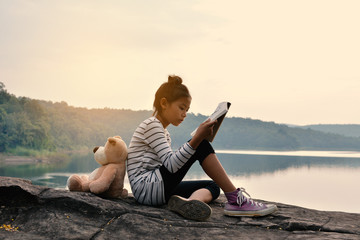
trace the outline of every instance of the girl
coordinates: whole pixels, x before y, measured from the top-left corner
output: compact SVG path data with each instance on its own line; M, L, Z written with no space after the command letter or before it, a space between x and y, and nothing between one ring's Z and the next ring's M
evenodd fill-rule
M272 213L278 209L275 205L267 205L256 202L246 197L244 193L248 195L243 188L236 188L229 178L218 159L211 145L205 138L212 134L215 121L208 120L200 125L192 139L184 144L176 151L172 151L170 135L166 128L171 124L177 127L184 120L190 107L191 101L190 93L179 76L169 76L168 81L162 84L155 95L153 116L143 121L138 127L134 133L128 148L127 172L134 197L140 203L148 205L160 205L168 203L169 209L176 212L189 219L198 220L205 220L211 216L211 209L207 203L216 199L220 193L219 186L223 191L228 201L225 205L224 214L234 216L262 216ZM213 180L191 181L182 181L189 169L197 159L206 174Z

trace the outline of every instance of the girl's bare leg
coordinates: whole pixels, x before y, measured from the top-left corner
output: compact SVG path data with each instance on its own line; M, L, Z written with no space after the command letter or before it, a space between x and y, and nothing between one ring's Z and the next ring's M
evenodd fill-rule
M212 180L216 182L216 183L223 191L224 192L231 192L236 190L236 188L231 181L222 165L221 164L216 155L217 154L211 154L207 156L202 163L202 167L206 173Z
M216 155L217 154L210 154L204 160L202 164L202 167L208 176L225 192L232 192L236 190L236 188L231 181L226 172L222 166ZM209 190L204 188L196 191L189 197L190 200L194 200L193 199L202 201L206 203L208 203L212 200L212 196Z
M192 193L192 194L189 198L189 200L198 200L202 201L206 203L209 203L212 199L212 195L210 191L208 189L202 188Z

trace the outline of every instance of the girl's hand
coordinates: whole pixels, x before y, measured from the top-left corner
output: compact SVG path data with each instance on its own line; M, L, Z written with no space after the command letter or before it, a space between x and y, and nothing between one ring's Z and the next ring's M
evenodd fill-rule
M208 120L200 124L195 134L189 143L195 150L199 144L205 139L213 134L213 128L217 121L218 120L211 121L209 118Z
M194 137L198 135L198 137L202 140L212 135L213 133L213 128L217 120L212 121L209 119L207 120L199 125L199 126Z

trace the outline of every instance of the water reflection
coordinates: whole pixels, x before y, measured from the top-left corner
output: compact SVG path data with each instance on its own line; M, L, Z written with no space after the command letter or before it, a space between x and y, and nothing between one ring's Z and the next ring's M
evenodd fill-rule
M0 176L5 176L23 178L31 180L33 184L47 186L57 188L65 188L67 179L70 175L74 173L83 174L87 174L91 172L100 165L94 160L93 153L88 154L70 154L67 158L62 161L58 161L54 163L48 164L40 164L42 163L32 164L16 165L0 166ZM48 162L52 162L51 160Z
M239 176L231 178L235 185L245 187L252 197L265 200L285 203L314 209L330 211L342 211L356 213L360 213L360 209L359 205L360 199L360 192L357 191L360 172L359 168L354 169L350 168L335 167L313 167L309 168L305 166L298 168L289 168L285 170L261 175Z
M355 155L344 156L336 154L325 157L315 156L295 156L270 154L265 156L263 152L259 155L253 154L218 153L218 157L235 185L245 187L254 198L287 203L315 209L340 211L355 212L360 213L358 205L360 201L360 192L353 190L358 189L357 183L360 175L360 158L350 157ZM35 164L12 166L0 166L0 175L30 179L34 184L47 186L55 188L65 188L68 177L73 173L82 174L88 174L99 166L93 158L93 153L83 155L70 155L67 160L53 164ZM198 164L194 164L187 175L186 179L208 179L206 175ZM125 182L125 187L130 191L127 176ZM344 204L338 203L345 200Z
M265 155L228 154L227 154L220 153L218 156L224 168L230 176L240 176L259 175L281 171L291 168L300 168L305 167L309 168L316 167L333 167L360 168L360 158L356 158L322 157L296 156L287 156ZM189 174L193 176L200 176L204 174L200 166L196 165L190 170Z
M338 157L327 157L289 156L261 155L229 154L218 154L225 169L236 187L245 187L252 196L254 198L270 201L286 203L314 209L330 211L342 211L356 213L360 213L360 192L357 191L360 172L360 158ZM203 172L200 166L196 165L189 172L187 179L209 179Z

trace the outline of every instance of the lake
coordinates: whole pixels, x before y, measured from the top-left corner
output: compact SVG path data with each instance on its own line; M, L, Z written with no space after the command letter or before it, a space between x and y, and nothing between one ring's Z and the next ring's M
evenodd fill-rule
M283 203L321 210L360 213L360 193L359 189L360 171L360 152L334 151L330 152L320 151L299 151L285 152L263 151L236 151L218 150L217 154L226 171L237 187L244 187L253 198ZM34 184L47 186L55 188L65 188L67 179L72 173L87 174L99 166L93 159L93 153L83 155L68 155L64 161L53 164L36 164L0 166L0 175L5 176L25 178L31 180ZM209 179L196 162L185 179ZM129 181L125 177L125 186L130 192Z

